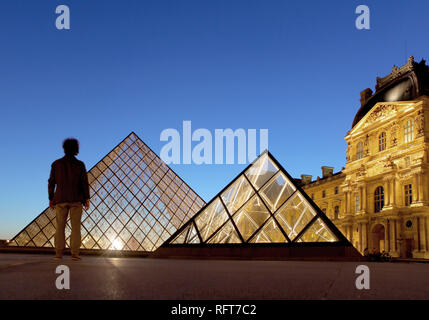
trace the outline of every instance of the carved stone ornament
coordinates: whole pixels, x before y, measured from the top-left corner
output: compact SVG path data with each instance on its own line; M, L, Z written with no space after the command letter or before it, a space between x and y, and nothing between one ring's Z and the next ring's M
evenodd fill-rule
M395 166L395 165L391 156L389 155L384 162L384 167L387 168L392 168L392 170Z
M395 105L385 104L381 104L375 108L368 117L364 126L367 126L373 123L378 120L385 118L397 112L397 108Z
M422 136L424 133L424 114L423 110L419 110L418 113L415 118L416 134L416 136Z
M369 136L367 133L364 143L364 155L367 156L369 155Z
M393 122L391 126L390 132L391 146L396 146L397 142L397 126L398 128L397 122Z
M360 177L365 176L366 172L366 169L364 165L362 164L358 169L356 175L358 177Z

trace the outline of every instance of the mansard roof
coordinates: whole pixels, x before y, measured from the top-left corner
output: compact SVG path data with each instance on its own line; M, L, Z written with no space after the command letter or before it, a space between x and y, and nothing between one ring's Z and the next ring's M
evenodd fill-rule
M361 92L361 106L355 116L352 124L352 128L369 112L376 103L381 102L410 101L424 95L429 95L429 66L427 66L425 60L421 60L419 64L414 61L414 57L411 56L406 64L399 68L394 66L391 73L384 78L377 77L376 91L374 94L370 88Z

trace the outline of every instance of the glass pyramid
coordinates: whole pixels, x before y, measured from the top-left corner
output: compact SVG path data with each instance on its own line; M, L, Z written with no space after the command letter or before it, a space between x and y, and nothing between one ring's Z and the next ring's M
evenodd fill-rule
M215 244L291 243L338 242L348 242L341 233L319 208L311 200L267 150L247 168L182 227L166 242L165 246L171 247L185 245L209 246Z
M88 172L88 178L90 186L91 202L90 208L87 212L83 211L82 222L82 249L105 249L140 251L153 251L163 243L186 221L203 207L206 203L160 159L134 132L127 137ZM17 235L12 239L9 245L27 247L54 247L54 238L56 226L55 217L55 211L47 208L34 220ZM70 221L68 221L66 231L67 247L69 246L70 228Z

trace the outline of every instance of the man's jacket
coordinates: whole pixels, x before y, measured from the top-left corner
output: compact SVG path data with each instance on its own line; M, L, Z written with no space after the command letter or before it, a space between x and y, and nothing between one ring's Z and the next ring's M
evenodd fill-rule
M84 163L73 156L67 156L67 155L62 158L52 162L50 176L48 183L49 200L53 202L54 205L59 203L70 202L78 202L85 203L85 201L89 199L89 189L87 173Z

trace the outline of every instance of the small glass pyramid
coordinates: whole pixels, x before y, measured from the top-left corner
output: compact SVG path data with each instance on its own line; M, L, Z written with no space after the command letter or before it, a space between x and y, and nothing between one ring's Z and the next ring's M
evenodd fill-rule
M91 198L89 211L83 212L82 221L82 249L107 249L137 251L152 251L156 249L192 216L201 209L205 202L162 161L135 133L132 133L117 146L92 168L88 173ZM9 245L27 247L54 247L54 237L56 228L55 211L48 208L12 239ZM70 221L66 228L67 247L69 246L70 228Z
M216 196L169 239L165 245L171 247L191 244L207 246L214 244L295 243L310 242L347 242L347 240L335 226L296 184L290 176L270 154L267 150Z

